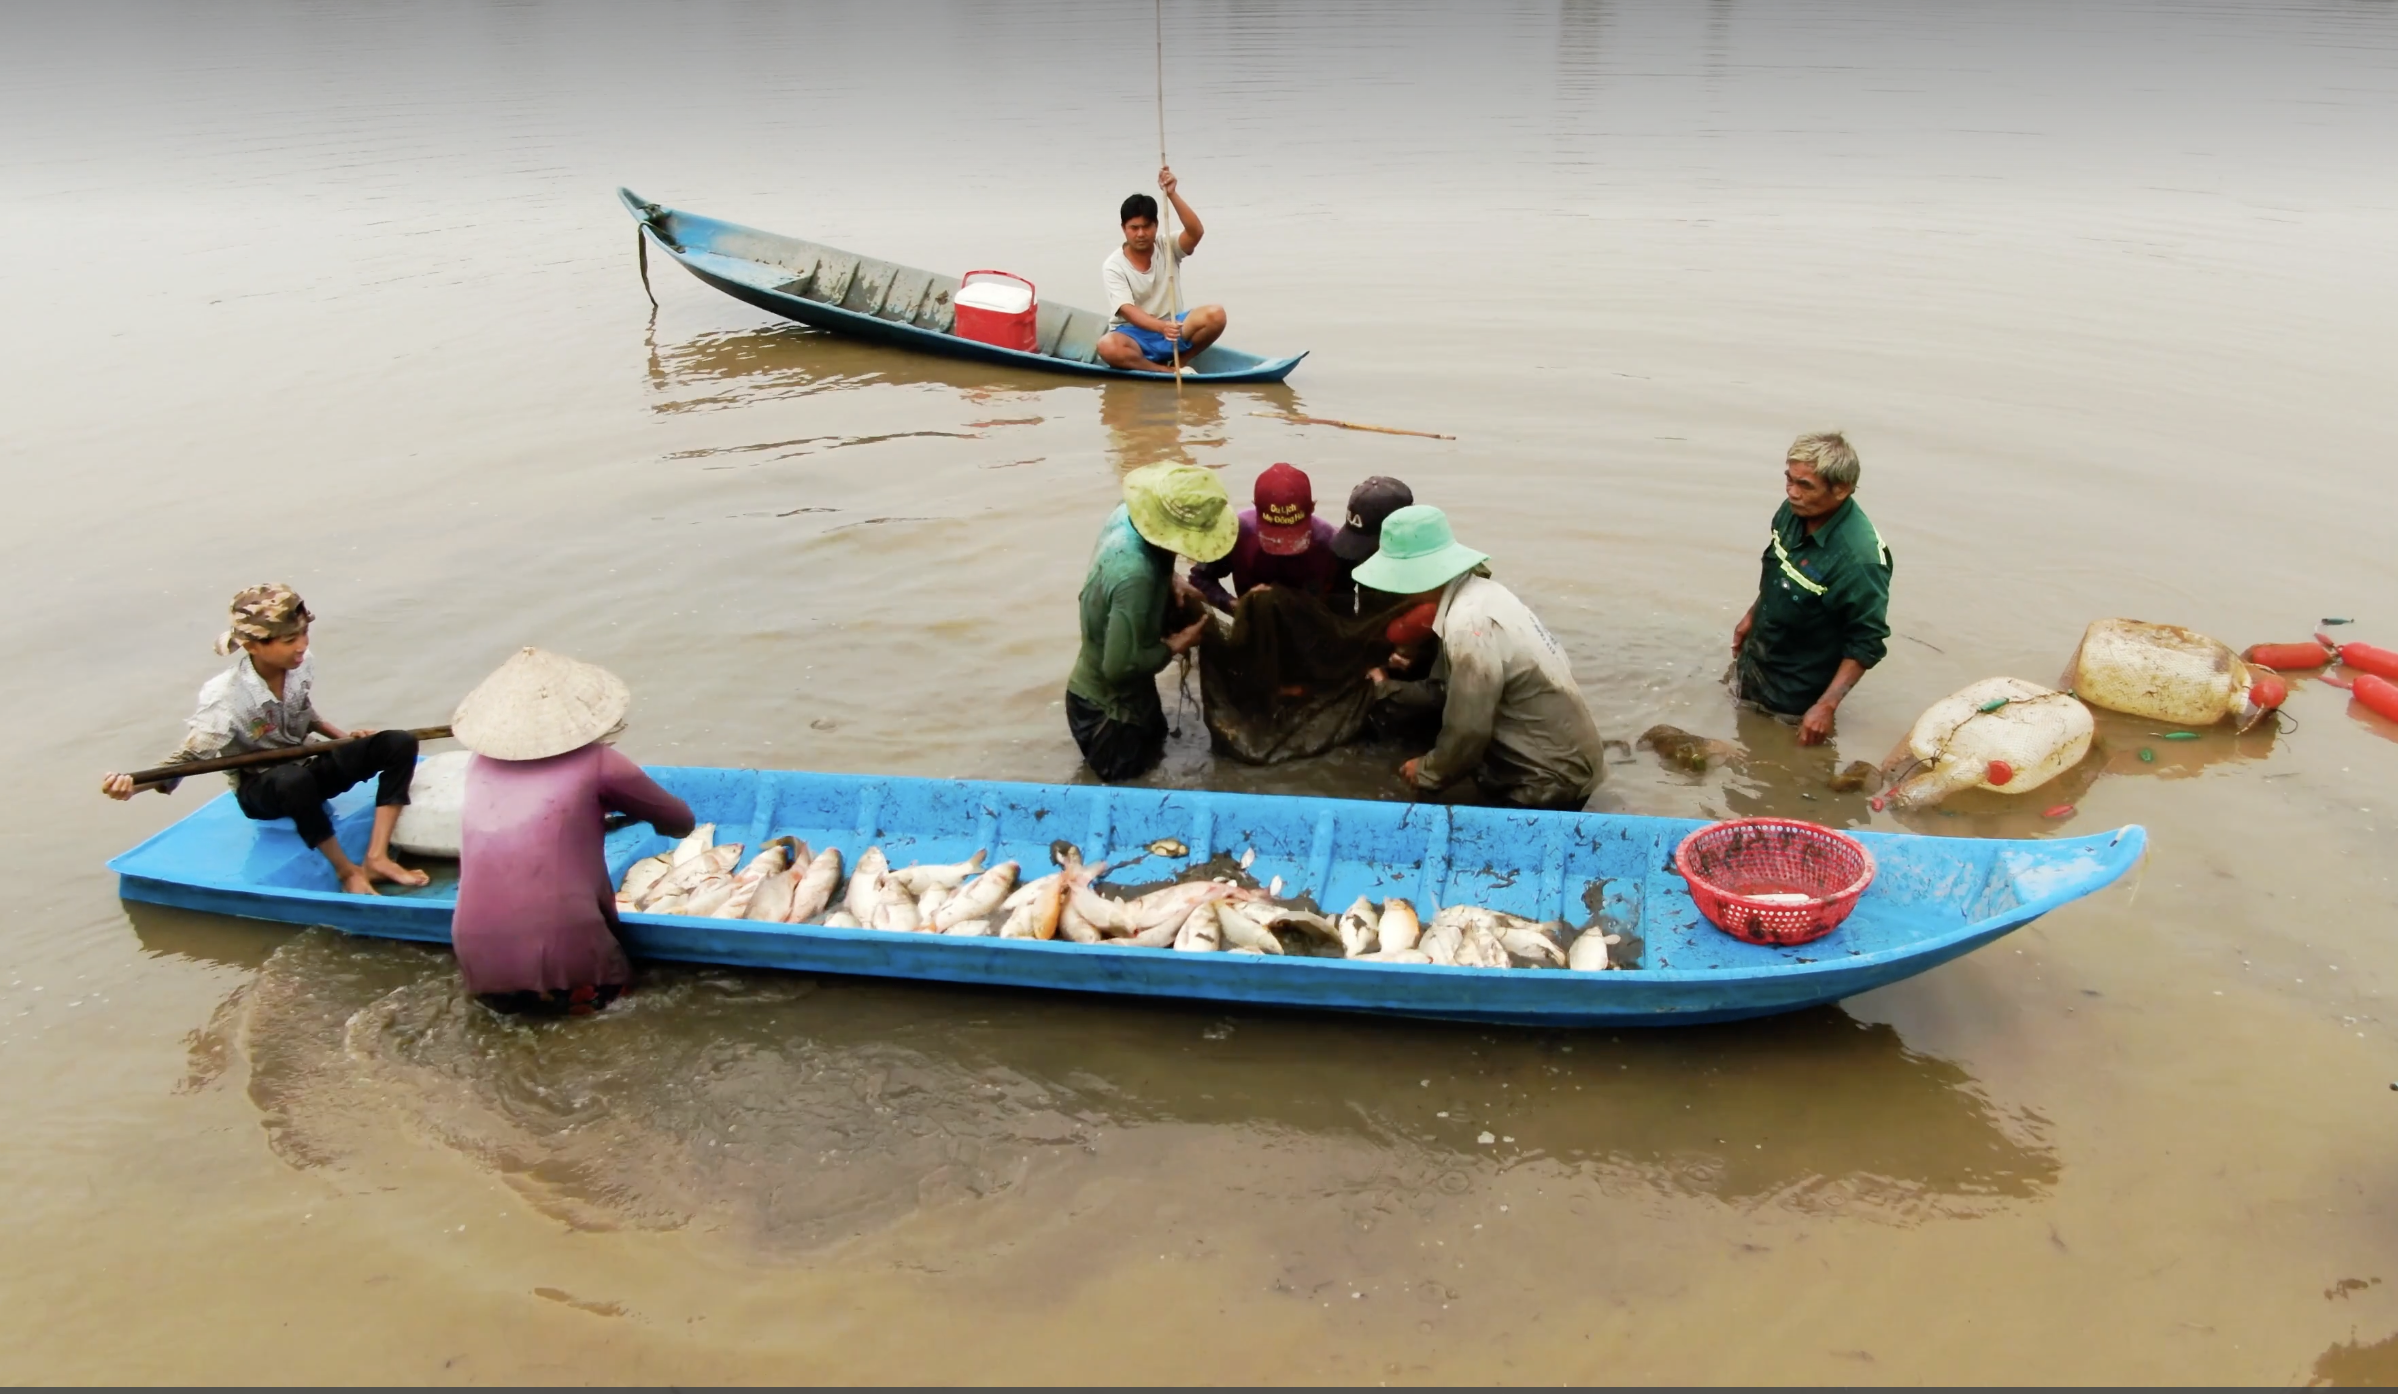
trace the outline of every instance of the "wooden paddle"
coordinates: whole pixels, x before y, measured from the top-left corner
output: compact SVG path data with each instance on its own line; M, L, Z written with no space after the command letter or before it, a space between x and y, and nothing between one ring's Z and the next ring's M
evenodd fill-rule
M175 765L161 766L135 771L130 774L136 792L153 789L166 782L193 775L281 763L310 757L369 738L353 736L335 740L305 743L298 746L256 751ZM447 725L411 729L409 733L421 742L451 737L453 729Z
M1455 435L1353 422L1335 419L1275 412L1253 411L1251 416L1281 420L1291 424L1326 426L1357 431L1455 441Z

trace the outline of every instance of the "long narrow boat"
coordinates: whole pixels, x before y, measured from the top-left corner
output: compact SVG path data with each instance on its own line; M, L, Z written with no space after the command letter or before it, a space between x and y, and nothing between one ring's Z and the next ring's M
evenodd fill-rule
M1147 885L1217 856L1256 853L1248 874L1337 910L1359 897L1408 896L1425 913L1461 901L1541 919L1593 920L1625 936L1637 966L1602 972L1421 966L906 933L639 914L624 917L627 944L642 957L751 967L1558 1027L1656 1025L1748 1018L1830 1002L1925 971L2111 883L2135 863L2147 840L2137 825L2094 836L2037 842L1859 833L1878 861L1878 876L1850 918L1828 937L1796 948L1760 948L1734 939L1701 920L1670 858L1695 821L1618 815L1533 813L1317 798L662 766L649 772L751 852L783 833L855 856L880 844L895 866L960 860L978 850L1045 870L1057 839L1120 866L1110 879ZM110 862L126 899L401 939L447 943L455 880L418 892L365 897L340 893L324 861L285 823L252 823L225 794ZM669 842L638 824L609 836L612 876ZM347 843L364 842L371 789L336 801L337 828ZM1142 854L1162 838L1182 842L1188 855Z
M960 278L885 262L817 244L658 205L620 187L618 195L646 237L702 281L742 301L798 322L903 348L1019 367L1118 379L1164 381L1160 376L1116 370L1096 358L1098 340L1106 331L1110 316L1043 299L1038 305L1035 353L1006 348L955 335L953 299ZM1269 360L1217 344L1188 359L1187 383L1281 383L1306 354Z

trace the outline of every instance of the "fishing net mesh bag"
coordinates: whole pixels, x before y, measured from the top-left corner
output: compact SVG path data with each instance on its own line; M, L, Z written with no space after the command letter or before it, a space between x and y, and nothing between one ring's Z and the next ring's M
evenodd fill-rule
M1368 592L1365 614L1340 614L1312 596L1276 585L1242 594L1229 620L1214 614L1199 649L1202 707L1214 750L1246 763L1270 764L1315 756L1357 738L1366 727L1374 693L1366 672L1385 661L1392 650L1385 629L1406 608L1405 601Z

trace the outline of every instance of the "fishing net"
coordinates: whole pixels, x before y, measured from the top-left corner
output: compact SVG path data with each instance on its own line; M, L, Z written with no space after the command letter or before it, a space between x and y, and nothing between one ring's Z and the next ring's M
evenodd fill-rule
M1339 614L1311 595L1277 585L1242 594L1228 623L1219 614L1205 633L1199 660L1204 716L1214 750L1250 764L1269 764L1315 756L1358 737L1367 727L1375 693L1366 673L1391 655L1386 628L1407 606L1402 599L1369 593L1365 614Z

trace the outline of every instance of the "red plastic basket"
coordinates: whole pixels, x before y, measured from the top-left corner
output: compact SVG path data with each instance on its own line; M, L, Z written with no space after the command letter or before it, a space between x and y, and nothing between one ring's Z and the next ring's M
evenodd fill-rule
M1847 917L1876 874L1871 853L1855 839L1816 824L1782 818L1751 818L1719 822L1691 833L1677 848L1674 861L1701 913L1720 929L1744 941L1770 946L1806 943L1827 934Z

